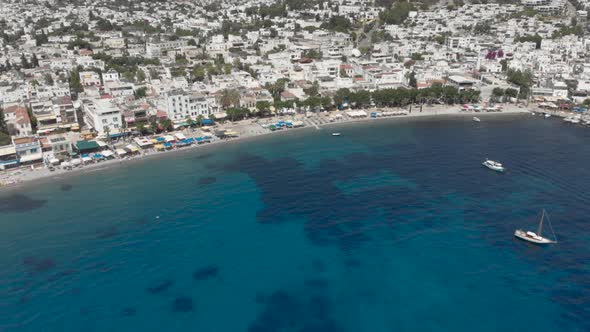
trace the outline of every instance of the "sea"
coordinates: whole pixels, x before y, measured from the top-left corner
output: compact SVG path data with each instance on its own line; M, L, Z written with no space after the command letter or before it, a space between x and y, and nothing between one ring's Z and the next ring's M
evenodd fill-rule
M198 331L293 332L490 331L590 331L590 129L532 115L483 116L478 124L468 116L385 120L295 130L178 152L106 169L0 190L0 331ZM558 239L557 245L539 246L514 238L514 229L536 230L542 208L548 212L543 234ZM508 170L502 175L481 166L485 157L503 162Z

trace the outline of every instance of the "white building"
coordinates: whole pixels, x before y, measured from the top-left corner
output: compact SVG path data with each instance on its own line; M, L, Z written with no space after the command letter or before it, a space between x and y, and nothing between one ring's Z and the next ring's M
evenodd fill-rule
M101 99L97 100L85 100L83 108L84 110L84 120L87 125L95 130L100 134L104 134L107 129L112 133L117 132L122 126L122 119L120 109L111 102L113 101L106 99Z
M186 120L188 118L196 119L200 115L207 118L208 116L219 112L219 107L214 96L199 94L191 94L181 90L176 90L168 93L166 100L166 113L171 120L176 121Z
M100 85L101 83L99 74L95 72L91 71L83 71L79 73L80 81L83 86L93 86Z
M102 73L103 82L118 81L119 81L119 73L116 71L112 69L104 73Z
M174 41L152 42L146 42L146 57L160 57L163 52L187 46L188 45L188 41L184 39Z

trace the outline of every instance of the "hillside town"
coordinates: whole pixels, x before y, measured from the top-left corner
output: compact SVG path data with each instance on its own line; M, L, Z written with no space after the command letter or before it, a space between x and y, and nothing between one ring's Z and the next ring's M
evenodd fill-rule
M181 148L237 136L354 118L402 115L430 106L477 111L500 110L507 105L563 111L583 119L590 100L590 62L586 60L590 42L587 32L588 0L455 1L334 0L234 1L219 2L112 0L3 0L0 17L0 172L23 169L70 167L156 151ZM240 132L230 126L246 119L250 125Z

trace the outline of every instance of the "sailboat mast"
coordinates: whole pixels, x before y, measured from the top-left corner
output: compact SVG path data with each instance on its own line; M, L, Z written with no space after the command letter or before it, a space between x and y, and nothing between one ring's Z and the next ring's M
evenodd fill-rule
M542 213L542 215L541 220L539 224L538 230L537 231L537 235L541 236L543 224L545 211L543 208Z

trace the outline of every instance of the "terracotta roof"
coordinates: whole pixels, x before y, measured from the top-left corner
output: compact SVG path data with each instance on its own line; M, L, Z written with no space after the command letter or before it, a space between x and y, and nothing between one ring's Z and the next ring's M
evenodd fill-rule
M13 143L16 145L20 144L24 144L33 143L37 141L38 140L34 137L28 136L30 137L18 137L13 139Z
M15 113L16 123L19 124L30 124L30 119L27 111L26 108L19 106L13 106L6 108L4 111L5 114L10 113Z
M166 119L167 117L167 113L163 111L159 110L158 110L156 114L157 117L159 118Z

